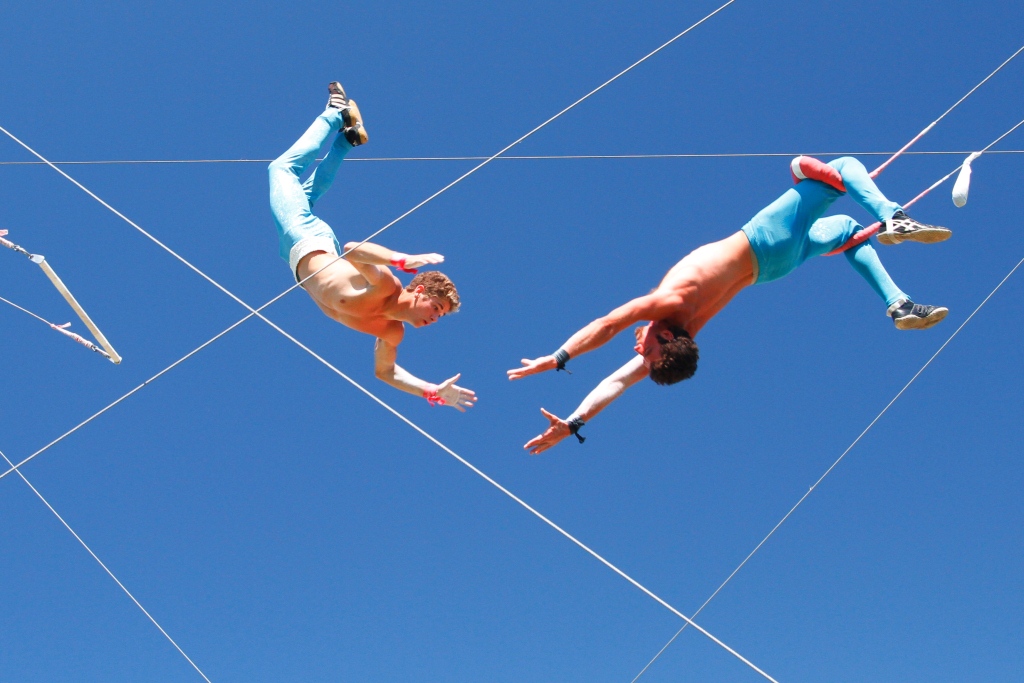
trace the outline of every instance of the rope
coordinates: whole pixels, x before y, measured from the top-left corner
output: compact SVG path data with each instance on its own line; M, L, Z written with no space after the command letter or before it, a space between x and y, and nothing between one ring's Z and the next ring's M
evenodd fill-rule
M599 554L459 455L325 359L254 309L250 309L251 313L205 343L99 411L56 439L15 465L11 464L9 469L0 475L0 480L16 470L20 476L22 466L129 397L150 383L255 315L370 398L507 496L613 571L680 618L768 680L777 683L774 679L740 654Z
M916 136L890 158L869 174L871 178L875 178L893 162L951 112L955 109L972 94L1024 50L1024 46L1022 46L980 82L942 114L942 115L926 127Z
M108 353L83 337L65 328L70 327L70 322L63 325L57 325L48 321L40 316L0 296L0 302L6 303L46 324L53 329L59 332L91 350L96 352L105 357L109 360L113 360Z
M868 174L873 180L894 161L902 155L914 144L931 130L937 124L1005 66L1024 50L1024 46L1022 46L987 76L950 107L939 117L927 126L899 150L878 167ZM879 230L881 223L876 223L857 232L846 243L825 255L829 256L835 255L851 248L867 240ZM923 196L929 192L931 188L918 197Z
M6 303L15 308L52 327L54 324L45 319L38 315L6 299L7 298L0 297L0 301Z
M142 612L149 620L197 672L208 683L212 683L205 674L135 597L113 573L55 509L19 470L17 474L32 491L58 519L62 524ZM0 455L12 468L14 463L0 450Z
M902 396L917 379L1021 266L1024 262L1023 257L992 290L963 322L932 355L843 452L813 484L782 518L692 615L695 619L788 519L875 425L898 399ZM684 624L636 676L630 683L635 683L688 626Z
M768 680L777 683L774 679L740 654L607 560L529 505L390 406L258 312L302 284L298 283L259 308L254 309L82 185L1 126L1 131L107 208L195 272L250 311L247 316L151 378L57 439L0 475L0 479L17 470L20 476L21 466L139 390L186 359L253 316L258 317L351 384L485 480L650 597L695 628L714 642ZM363 243L376 236L473 173L503 153L553 121L710 18L735 1L729 1L637 62L610 79L497 153L430 196L364 240Z
M880 221L858 231L842 245L824 255L832 256L843 252L866 241L872 236L877 233L881 226ZM934 183L915 197L903 205L903 208L908 208L939 186L960 170L960 165ZM990 148L1002 140L1022 125L1024 125L1024 119L1000 136L976 154L980 156L988 152Z
M494 159L498 161L517 160L627 160L631 159L748 158L794 157L803 154L818 157L854 156L859 157L892 155L894 152L824 152L718 153L664 153L642 154L576 155L505 155ZM179 159L175 160L109 160L53 161L54 165L157 165L192 164L229 164L270 163L275 159ZM437 156L433 157L346 157L343 162L397 162L420 161L425 162L448 161L476 161L490 158L486 156ZM967 151L905 151L903 155L948 155L961 156L971 153ZM47 165L44 161L0 161L0 166L26 166ZM1005 154L1024 154L1024 150L1005 150L992 153Z

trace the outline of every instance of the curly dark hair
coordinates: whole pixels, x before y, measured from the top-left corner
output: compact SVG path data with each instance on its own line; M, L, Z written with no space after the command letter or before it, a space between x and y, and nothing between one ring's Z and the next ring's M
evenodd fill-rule
M421 285L424 287L424 293L429 297L448 301L450 306L449 313L455 313L460 307L460 297L452 281L445 275L438 271L427 271L416 274L405 289L411 292Z
M675 337L672 341L660 343L661 357L650 365L650 378L659 385L671 385L690 378L696 372L699 356L699 350L696 344L685 330L671 325L669 329Z

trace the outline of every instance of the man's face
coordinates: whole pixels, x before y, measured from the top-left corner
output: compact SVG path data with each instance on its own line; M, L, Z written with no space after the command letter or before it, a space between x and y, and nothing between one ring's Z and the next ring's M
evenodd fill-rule
M655 362L661 358L661 345L675 339L674 335L669 329L668 323L664 321L650 322L647 326L636 328L635 333L637 343L634 350L643 357L645 366L649 367Z
M432 324L449 312L450 308L450 303L445 299L438 299L433 297L425 296L422 285L414 290L415 298L413 306L414 317L411 323L417 328Z

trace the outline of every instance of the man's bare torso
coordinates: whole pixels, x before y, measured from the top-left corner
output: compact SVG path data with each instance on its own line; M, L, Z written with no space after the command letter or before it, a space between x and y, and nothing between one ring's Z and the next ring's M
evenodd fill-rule
M692 337L741 290L756 281L756 260L745 234L740 231L725 239L697 248L672 267L664 277L655 292L677 300L681 298L683 303L666 319L686 330Z
M402 288L400 281L387 268L380 268L381 278L376 284L372 284L350 262L325 252L315 252L303 258L299 263L297 269L300 280L331 264L302 285L315 302L328 317L352 329L395 343L402 338L403 327L401 322L386 318L384 314L397 298Z

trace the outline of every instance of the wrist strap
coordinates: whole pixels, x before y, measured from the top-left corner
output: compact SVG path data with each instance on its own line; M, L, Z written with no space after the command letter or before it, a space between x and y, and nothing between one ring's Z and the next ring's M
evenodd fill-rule
M416 273L418 269L412 268L406 268L406 256L401 258L397 258L391 259L390 264L394 267L398 269L403 272L410 273Z
M585 425L585 422L579 417L573 414L567 421L570 433L575 436L581 444L587 439L578 433L579 429Z
M569 353L562 348L560 348L552 355L556 361L557 365L556 371L565 371L569 374L573 374L569 371L568 371L565 366L570 357Z
M431 406L442 406L446 405L445 399L438 395L438 386L433 384L428 384L424 389L423 396Z

